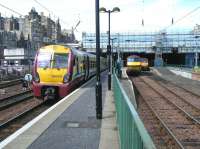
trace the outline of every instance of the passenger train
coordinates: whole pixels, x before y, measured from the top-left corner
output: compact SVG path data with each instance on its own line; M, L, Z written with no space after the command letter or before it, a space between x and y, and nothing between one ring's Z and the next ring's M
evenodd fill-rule
M135 55L130 55L132 56L127 57L127 63L126 64L127 68L127 72L128 74L135 73L140 73L141 71L141 58L139 56Z
M40 48L37 52L34 62L33 75L33 92L35 97L49 99L62 98L69 94L76 86L82 82L88 80L92 76L96 74L96 56L92 54L82 51L78 50L74 48L60 45L51 45ZM102 57L100 59L101 64L100 65L101 70L105 69L107 65L106 64L106 59Z
M149 71L150 70L148 60L147 58L141 58L141 70L144 71Z

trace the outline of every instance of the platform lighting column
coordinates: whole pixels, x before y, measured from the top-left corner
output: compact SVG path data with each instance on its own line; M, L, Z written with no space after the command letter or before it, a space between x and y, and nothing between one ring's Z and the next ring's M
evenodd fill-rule
M106 8L102 7L98 10L103 13L108 13L108 43L107 47L108 59L108 90L111 90L111 52L110 37L110 14L114 12L120 12L120 9L117 7L115 7L111 10L106 10Z
M114 43L114 40L118 39L116 38L111 38L110 40L112 41L111 46L112 44L111 55L111 69L112 71L111 72L113 73L114 59L113 50L114 45L113 47Z
M110 15L111 11L109 9L108 12L108 44L107 49L109 58L108 56L108 67L109 65L108 72L108 90L111 90L111 66L112 68L111 63L111 52L110 37Z
M30 36L28 33L28 39L26 45L27 51L28 65L28 71L30 75L31 73L31 63L30 65L31 61L30 63L31 59L30 56L31 56L30 52L31 54L30 50L31 52L31 44L30 40Z
M102 119L102 88L100 78L100 35L99 18L99 0L95 0L95 10L96 18L95 16L96 22L96 71L97 69L96 78L96 118L98 119Z
M200 36L195 36L196 40L196 48L195 52L196 50L195 55L195 67L198 67L198 53L197 44L197 40Z

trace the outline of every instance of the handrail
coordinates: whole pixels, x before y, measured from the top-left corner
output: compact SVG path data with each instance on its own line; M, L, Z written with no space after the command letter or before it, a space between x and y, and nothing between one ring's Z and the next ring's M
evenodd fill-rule
M113 75L113 84L114 94L115 104L117 112L117 121L119 130L120 142L121 149L144 149L142 148L149 149L154 149L156 148L152 140L144 126L139 116L127 95L121 85L115 73Z

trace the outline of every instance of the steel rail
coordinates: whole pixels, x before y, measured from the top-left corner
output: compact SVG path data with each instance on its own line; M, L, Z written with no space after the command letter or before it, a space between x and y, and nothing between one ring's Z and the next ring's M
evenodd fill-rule
M139 91L141 90L138 90L143 99L148 106L151 110L160 123L166 131L173 139L178 147L182 149L184 149L183 145L181 143L176 137L167 125L159 116L154 109L149 103L146 99L146 97L142 94L143 93ZM141 78L139 79L146 84ZM134 79L132 79L134 84L136 84L134 81ZM137 88L137 85L136 86Z
M44 105L45 102L43 102L31 108L26 110L21 113L18 114L13 117L2 123L0 123L0 130L3 129L13 122L21 118L27 114Z
M144 80L142 81L152 89L163 98L167 100L166 101L176 108L177 108L184 114L189 117L189 118L200 126L200 121L197 120L187 112L179 106L171 101L166 97L163 95L158 91L154 88L142 78L139 79Z
M33 94L31 90L29 90L18 94L7 97L0 100L0 111L1 111L16 104L21 102L25 100L27 100L33 97Z
M199 96L198 94L191 91L190 90L183 87L168 80L166 80L159 76L155 76L158 77L163 80L168 82L173 85L178 87L186 91L187 92L192 94L198 98L200 98L200 94ZM156 79L156 81L157 81L157 80ZM158 81L159 81L159 80L158 79Z
M194 105L188 101L180 95L179 95L174 91L170 89L168 89L170 88L166 86L168 85L166 85L160 81L156 81L157 85L158 84L167 90L175 96L181 99L183 99L181 100L190 106L194 109L198 111L195 111L199 113L199 117L200 115L200 108ZM199 96L195 94L192 93L194 92L189 91L184 89L184 90L185 91L190 94L192 94L192 96L196 96L196 98L200 98L200 96ZM169 83L173 84L176 88L180 88L183 89L183 88L180 87L175 85L176 84L174 84L170 82ZM156 80L150 79L154 81ZM197 121L199 121L198 119Z
M15 85L20 84L21 80L22 79L15 79L17 80L7 81L6 81L2 83L0 83L0 89L1 89Z

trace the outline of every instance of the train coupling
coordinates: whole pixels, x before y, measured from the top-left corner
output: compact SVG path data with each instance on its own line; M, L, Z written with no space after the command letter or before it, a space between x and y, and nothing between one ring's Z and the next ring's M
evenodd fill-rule
M47 87L44 93L44 99L55 99L56 95L56 89L52 87L48 87L48 89Z

